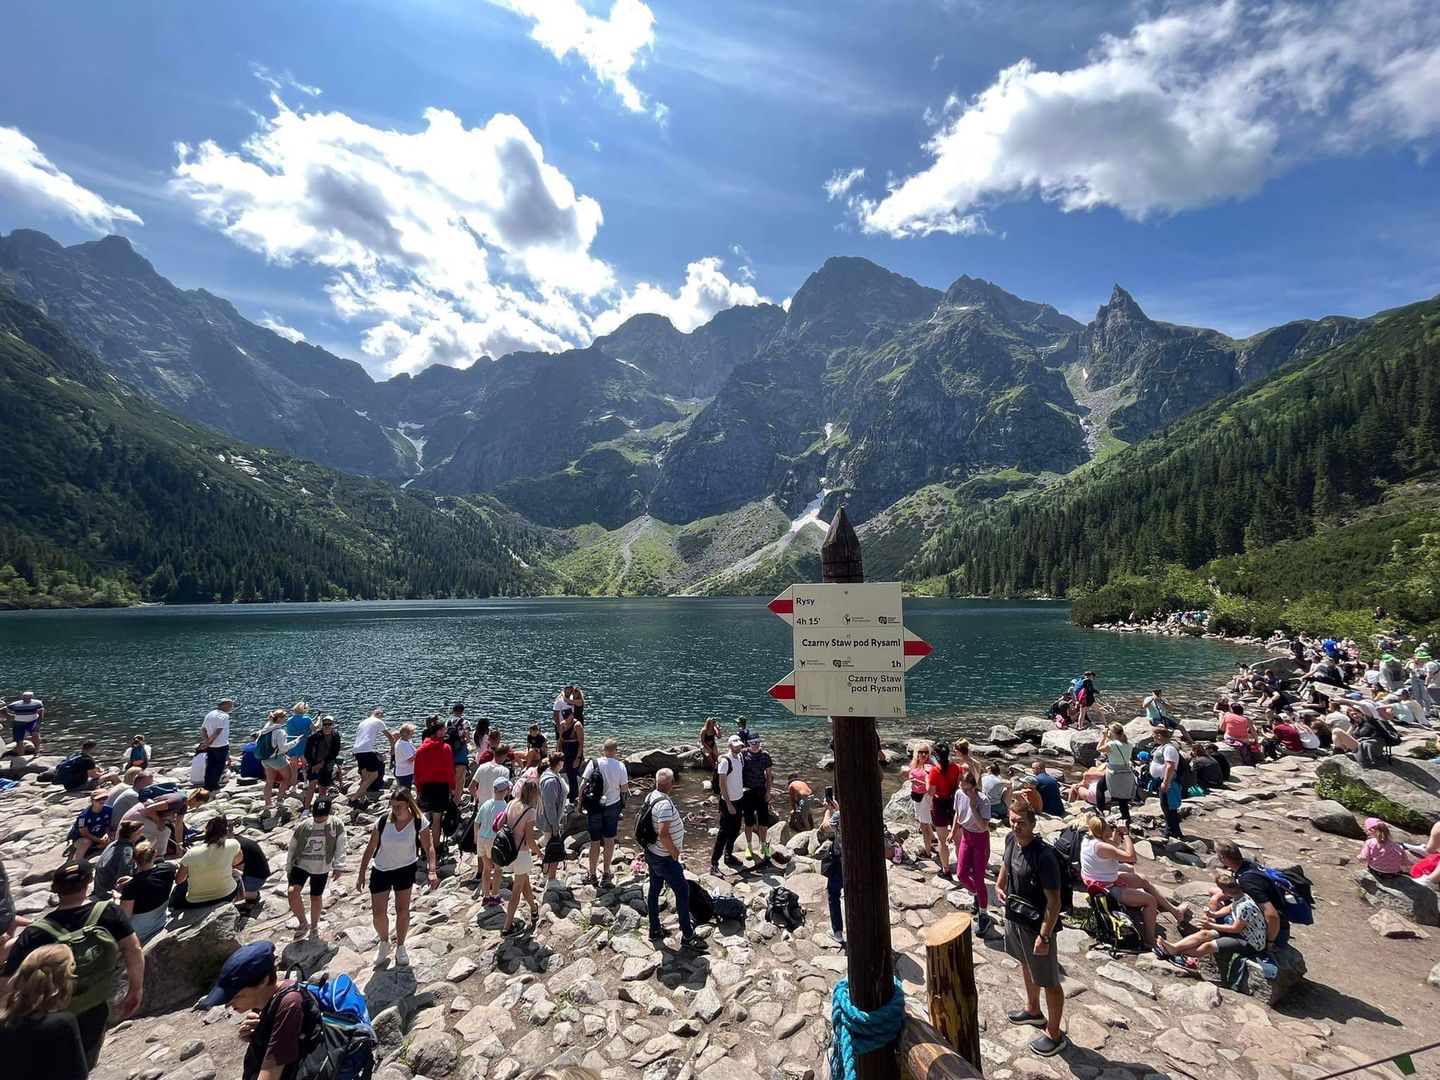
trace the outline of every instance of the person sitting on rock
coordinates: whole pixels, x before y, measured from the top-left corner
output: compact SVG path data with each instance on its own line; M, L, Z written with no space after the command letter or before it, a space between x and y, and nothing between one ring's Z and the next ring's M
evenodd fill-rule
M1228 871L1222 871L1215 876L1216 887L1225 901L1222 905L1203 914L1198 921L1201 929L1173 943L1162 937L1154 942L1154 955L1188 971L1196 968L1195 956L1237 953L1246 957L1263 955L1265 948L1266 921L1258 905L1245 892L1236 876Z
M1164 910L1182 926L1190 920L1191 910L1188 904L1177 904L1163 896L1155 886L1133 869L1136 857L1133 840L1126 826L1109 824L1098 815L1087 818L1088 834L1081 843L1081 877L1088 891L1105 894L1118 906L1141 909L1145 944L1153 946L1155 942L1158 912Z
M1412 861L1404 847L1393 840L1388 824L1376 817L1368 817L1364 823L1367 839L1355 856L1356 860L1366 866L1371 875L1382 880L1398 878L1408 869Z
M243 889L237 871L241 868L244 858L239 842L231 837L229 823L223 816L218 815L207 821L202 843L192 848L181 858L170 903L171 908L176 910L208 907L242 899Z
M1265 948L1267 952L1287 946L1290 938L1290 924L1283 914L1285 903L1280 887L1256 862L1245 858L1239 847L1233 840L1223 839L1215 842L1215 854L1224 869L1234 875L1245 894L1256 903L1264 918L1266 926ZM1217 886L1210 894L1208 909L1212 914L1224 907L1227 902L1223 892Z
M163 930L168 911L168 899L172 891L177 868L174 863L158 859L155 847L147 841L142 840L135 845L133 856L134 861L131 875L120 887L120 907L131 923L140 944L144 945Z
M97 788L90 793L90 805L78 814L69 837L75 845L72 857L77 860L85 859L92 852L102 851L108 844L113 811L107 804L108 788Z

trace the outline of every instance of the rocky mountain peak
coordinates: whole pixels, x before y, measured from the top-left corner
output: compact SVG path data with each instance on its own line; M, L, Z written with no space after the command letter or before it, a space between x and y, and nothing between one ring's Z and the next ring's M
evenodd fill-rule
M1051 305L1025 300L989 281L964 274L953 283L945 294L944 303L947 307L964 308L979 308L1008 323L1031 330L1047 343L1057 336L1082 330L1082 324L1061 313Z
M902 324L917 321L929 315L944 297L942 293L860 257L842 256L827 259L821 268L810 275L794 295L788 314L787 327L792 333L818 333L829 339L851 336L879 323Z
M137 252L129 239L123 236L112 234L99 239L75 245L72 250L87 257L96 268L116 276L162 280L150 262Z

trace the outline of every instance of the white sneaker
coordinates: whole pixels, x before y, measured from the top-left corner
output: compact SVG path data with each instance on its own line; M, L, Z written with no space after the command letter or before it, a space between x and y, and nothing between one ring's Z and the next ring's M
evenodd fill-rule
M395 963L397 967L409 967L409 958L407 949L404 945L397 947L395 955Z
M378 946L374 963L374 967L377 969L383 968L388 961L390 948L388 941L382 941Z

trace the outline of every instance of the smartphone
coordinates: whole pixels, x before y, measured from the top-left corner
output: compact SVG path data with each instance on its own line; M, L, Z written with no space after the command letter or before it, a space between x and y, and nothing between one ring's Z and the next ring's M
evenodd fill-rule
M826 787L824 792L826 803L833 802L833 787Z

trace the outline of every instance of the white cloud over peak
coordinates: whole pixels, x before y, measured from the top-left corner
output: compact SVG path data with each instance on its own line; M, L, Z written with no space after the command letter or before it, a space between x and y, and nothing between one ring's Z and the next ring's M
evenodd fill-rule
M33 141L16 128L0 126L0 198L9 199L40 213L63 217L100 232L112 231L121 223L144 224L139 216L125 207L111 203L78 183L54 164Z
M594 331L598 336L611 332L627 319L640 313L654 313L666 316L681 332L689 332L704 324L721 311L731 307L760 304L767 301L749 281L753 274L746 265L739 270L742 281L733 281L725 274L722 259L712 256L689 263L685 281L673 295L653 284L642 283L621 298L615 306L594 320Z
M593 14L577 0L488 0L494 4L532 21L531 37L559 61L574 53L600 81L613 89L626 109L635 112L651 111L662 124L669 112L662 104L651 106L632 80L632 72L644 62L640 54L654 45L654 15L648 5L638 0L615 0L607 17Z
M618 287L612 266L590 254L604 215L595 199L577 192L520 119L503 113L471 128L449 111L428 109L422 129L408 132L377 128L341 113L294 110L274 96L275 114L235 151L207 141L197 146L179 144L171 187L197 204L201 218L238 244L278 265L311 264L332 272L325 292L338 315L359 326L362 349L389 373L413 372L438 361L462 367L480 357L522 350L554 351L582 344L620 321L606 310L662 311L681 323L692 323L729 304L758 302L754 286L729 281L716 258L691 263L684 285L674 294L644 283L628 294Z
M864 178L865 170L861 166L847 170L836 170L823 186L828 200L833 200L845 197L854 185Z
M968 233L984 230L983 210L1000 201L1038 196L1069 211L1109 206L1136 220L1257 194L1267 180L1308 159L1430 139L1440 132L1440 6L1429 0L1296 0L1289 2L1225 1L1177 5L1138 24L1125 36L1104 36L1085 64L1065 71L1047 71L1024 59L1003 70L991 85L969 100L952 99L943 114L927 114L939 130L923 145L931 164L891 183L880 199L851 194L845 200L865 231L901 237L939 232Z
M280 318L264 311L261 318L257 320L257 324L292 342L300 342L305 340L305 333L283 322Z

